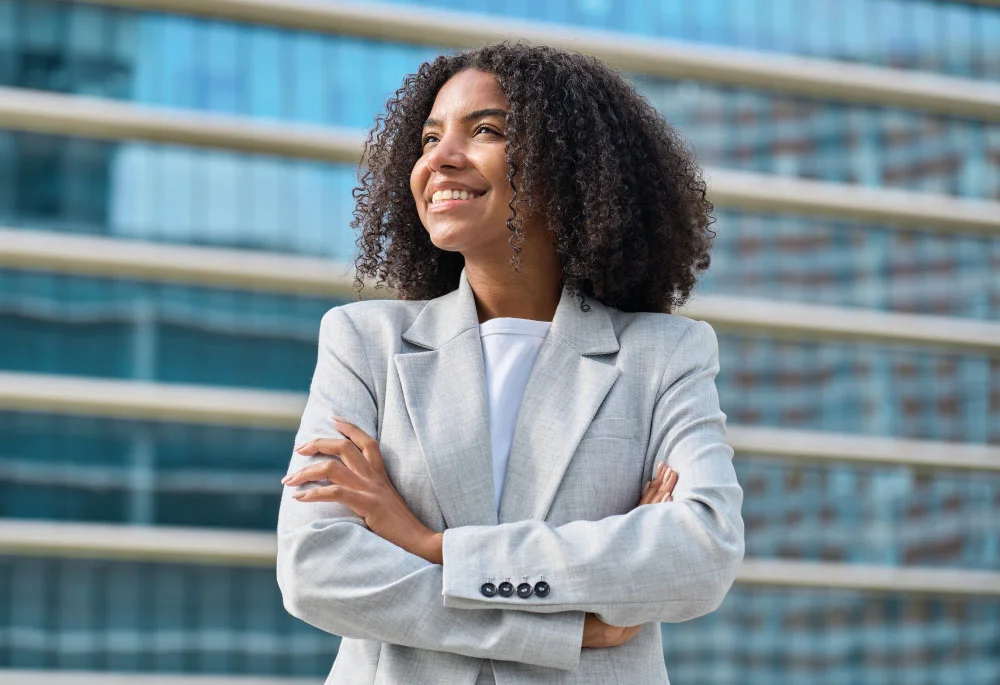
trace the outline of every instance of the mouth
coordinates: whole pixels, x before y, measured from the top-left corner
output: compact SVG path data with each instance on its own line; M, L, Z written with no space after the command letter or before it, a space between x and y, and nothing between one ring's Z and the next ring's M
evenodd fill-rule
M482 198L489 191L481 192L474 192L463 190L445 190L441 191L436 191L432 196L428 206L428 212L441 212L471 204Z

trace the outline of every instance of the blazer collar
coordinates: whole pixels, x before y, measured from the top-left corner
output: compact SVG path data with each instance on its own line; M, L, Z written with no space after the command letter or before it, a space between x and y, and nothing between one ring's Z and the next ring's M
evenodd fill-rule
M466 331L479 326L478 316L473 292L463 267L457 289L437 298L429 300L402 336L404 340L429 349L438 349ZM581 310L579 297L574 297L564 285L549 334L557 336L581 355L595 355L615 353L619 351L619 344L608 308L594 298L587 298L588 311Z

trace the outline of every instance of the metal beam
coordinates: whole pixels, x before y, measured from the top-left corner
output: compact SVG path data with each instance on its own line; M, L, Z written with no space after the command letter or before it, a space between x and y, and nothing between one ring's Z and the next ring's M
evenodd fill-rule
M96 0L91 3L203 17L444 48L469 48L504 40L518 40L564 48L594 55L621 70L666 78L695 80L831 100L899 107L994 122L1000 121L1000 88L995 84L927 73L724 47L549 23L530 22L494 16L385 3L352 3L317 0Z
M86 378L0 371L0 411L27 411L111 418L239 426L251 426L293 430L298 426L306 396L295 393L111 379ZM807 462L841 461L868 464L883 464L928 469L955 469L1000 473L1000 446L994 445L926 441L814 431L731 425L728 434L728 443L740 454L768 456Z
M350 265L309 257L228 249L165 244L51 232L0 228L0 267L41 270L115 278L129 278L206 286L293 293L353 299L354 295ZM847 340L938 347L955 351L1000 355L1000 323L978 319L909 314L757 298L716 295L705 295L692 299L680 314L708 321L720 331L746 332L790 339Z
M29 556L109 559L169 563L216 564L233 566L270 567L275 563L276 543L274 534L226 530L75 523L71 522L42 522L0 519L0 553ZM1000 573L943 568L894 567L769 559L745 559L737 579L740 584L847 589L882 592L1000 597Z
M115 141L132 140L196 146L349 164L360 162L366 133L357 129L329 128L183 110L139 106L103 99L0 87L0 127L49 134L88 137ZM705 170L710 199L719 206L755 212L761 211L795 213L951 233L955 232L1000 236L1000 202L803 179L709 167Z

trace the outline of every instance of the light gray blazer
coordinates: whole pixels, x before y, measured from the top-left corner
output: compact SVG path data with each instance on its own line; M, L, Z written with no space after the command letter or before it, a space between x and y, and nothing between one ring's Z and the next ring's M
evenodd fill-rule
M658 622L681 622L713 611L727 594L743 556L742 491L736 480L714 380L718 370L717 340L710 325L674 315L621 312L588 298L589 312L565 290L533 368L517 421L498 515L495 507L485 376L474 296L463 271L457 290L430 301L363 301L335 307L322 318L317 366L295 444L319 437L338 437L331 415L342 415L378 439L390 478L413 512L430 528L443 532L443 566L428 563L375 535L347 507L332 503L301 503L289 497L296 488L284 488L278 523L277 577L286 609L301 620L344 638L327 683L473 684L558 683L635 685L668 682ZM645 625L631 642L616 648L580 650L585 611L615 626ZM680 472L673 502L637 507L641 488L661 460ZM485 582L535 585L543 577L551 588L547 597L483 596ZM312 459L294 454L288 472L298 470Z

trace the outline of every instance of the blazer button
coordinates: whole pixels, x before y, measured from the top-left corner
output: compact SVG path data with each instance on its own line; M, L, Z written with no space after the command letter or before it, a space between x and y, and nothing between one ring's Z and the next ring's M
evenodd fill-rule
M517 588L517 594L520 598L525 599L531 596L533 589L531 585L525 582L518 585Z
M498 587L498 591L501 596L506 597L511 597L514 593L515 590L514 585L507 581L503 581Z
M482 585L480 589L482 595L489 598L495 596L497 593L497 586L490 582L487 582Z
M544 581L540 581L534 585L534 592L538 597L543 598L549 595L550 591L550 585Z

